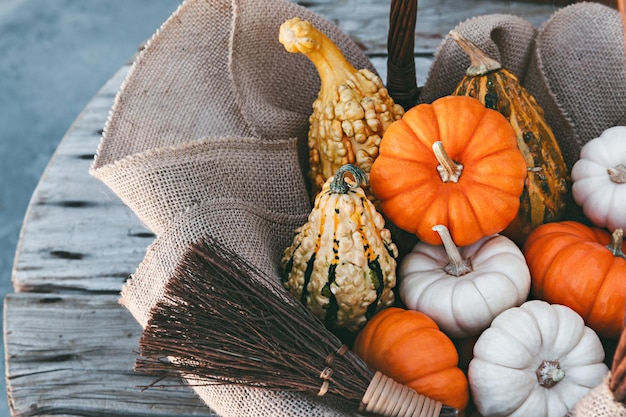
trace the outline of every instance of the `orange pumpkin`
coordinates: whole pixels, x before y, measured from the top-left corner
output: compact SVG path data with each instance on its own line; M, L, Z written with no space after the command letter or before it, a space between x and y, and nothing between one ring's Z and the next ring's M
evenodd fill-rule
M550 303L566 305L582 316L588 326L602 336L613 338L619 338L625 315L624 306L626 299L626 258L623 252L623 229L618 229L611 235L604 229L588 226L572 220L543 224L531 232L523 248L523 252L531 273L531 294Z
M398 227L415 234L420 240L433 245L440 245L440 237L431 228L440 223L448 228L455 242L460 246L470 245L485 236L501 232L516 217L520 204L520 198L527 175L527 165L517 145L515 132L504 116L497 111L487 108L475 98L460 96L447 96L428 104L421 104L410 109L402 118L388 127L381 142L378 156L371 169L370 178L371 188L381 203L382 213Z
M469 395L468 381L465 375L458 366L458 354L452 342L427 315L417 311L391 307L376 314L357 335L353 349L372 369L379 371L400 383L412 388L419 393L442 403L462 410L467 406Z

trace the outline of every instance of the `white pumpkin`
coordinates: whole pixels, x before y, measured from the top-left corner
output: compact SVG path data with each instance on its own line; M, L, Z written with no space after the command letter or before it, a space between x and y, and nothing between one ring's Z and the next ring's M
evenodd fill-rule
M541 300L532 300L504 312L496 317L490 327L481 334L476 342L468 370L468 377L474 402L479 412L485 417L562 417L593 388L602 383L609 370L603 361L605 354L599 338L595 332L584 325L582 318L570 308L562 305L553 305Z
M444 245L435 246L420 242L404 257L397 274L400 298L409 309L421 311L433 319L445 333L451 337L467 337L476 335L489 326L492 320L501 312L513 306L518 306L527 299L530 289L530 273L522 252L513 241L502 235L494 235L483 238L473 244L460 248L456 247L446 227L440 225L432 228L440 234Z
M581 149L580 158L573 166L571 174L572 184L572 194L577 204L581 206L586 217L594 224L599 227L605 227L611 231L619 228L626 229L626 126L615 126L604 131L600 136L589 141Z

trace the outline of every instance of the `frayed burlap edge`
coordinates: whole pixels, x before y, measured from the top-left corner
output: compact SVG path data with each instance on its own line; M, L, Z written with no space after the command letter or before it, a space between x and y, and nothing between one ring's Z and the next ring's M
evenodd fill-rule
M609 387L609 383L611 375L610 372L605 378L602 383L593 389L572 408L566 417L626 417L626 409L623 404L616 401Z

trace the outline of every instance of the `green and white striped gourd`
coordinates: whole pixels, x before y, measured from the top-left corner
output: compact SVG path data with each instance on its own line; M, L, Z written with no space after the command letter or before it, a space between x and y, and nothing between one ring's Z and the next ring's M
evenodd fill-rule
M389 230L385 228L384 219L368 199L360 186L366 179L364 172L353 165L348 164L339 168L334 177L327 180L316 199L307 223L296 230L292 245L285 250L281 262L284 286L299 299L331 329L345 329L349 331L357 331L379 310L394 303L394 294L392 290L396 284L396 260L398 253L396 245L392 242ZM355 181L345 177L349 172Z

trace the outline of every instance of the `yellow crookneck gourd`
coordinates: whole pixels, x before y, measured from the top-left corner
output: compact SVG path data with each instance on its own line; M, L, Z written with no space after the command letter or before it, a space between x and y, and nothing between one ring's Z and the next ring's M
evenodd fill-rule
M353 165L346 165L339 168L335 176L327 181L316 198L314 207L309 216L308 222L296 230L292 245L285 250L281 262L283 285L293 294L314 314L322 320L330 330L345 329L352 332L359 330L376 312L394 303L393 289L396 284L396 259L398 252L396 245L391 240L391 234L384 226L384 218L376 210L359 185L365 180L364 173ZM355 181L345 178L348 172Z
M309 119L310 128L308 135L309 159L310 165L309 174L313 197L320 191L326 180L333 177L338 168L346 164L352 164L358 167L368 176L372 164L378 153L378 148L384 132L392 122L402 117L404 109L393 101L379 76L366 69L355 69L346 59L340 50L333 42L310 23L299 18L293 18L283 23L280 28L279 40L288 52L305 54L315 66L320 76L321 86L317 99L313 102L313 111ZM373 199L366 185L365 190L369 198Z

